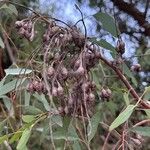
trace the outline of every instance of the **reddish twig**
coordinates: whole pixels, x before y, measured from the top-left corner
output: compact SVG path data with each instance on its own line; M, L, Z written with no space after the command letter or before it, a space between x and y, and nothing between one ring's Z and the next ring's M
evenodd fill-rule
M106 145L109 138L111 132L108 132L108 133L106 137L103 145L102 150L106 150Z
M143 124L150 123L150 119L145 119L147 120L141 120L143 121L139 122L132 127L136 127L139 126Z
M101 55L100 59L107 65L112 69L113 69L118 76L121 81L122 81L129 91L130 93L133 97L135 101L138 101L140 98L137 93L129 82L128 80L119 68L115 66L112 62L109 61ZM145 109L150 109L150 105L145 102L141 99L140 102L141 106Z

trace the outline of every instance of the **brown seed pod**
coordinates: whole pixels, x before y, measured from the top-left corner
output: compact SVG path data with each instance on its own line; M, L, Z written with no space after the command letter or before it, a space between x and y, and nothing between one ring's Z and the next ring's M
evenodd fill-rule
M58 92L56 87L53 86L52 89L52 96L57 97L58 96Z
M100 96L102 99L106 99L109 100L111 98L112 94L111 90L109 88L105 89L103 88L101 91Z
M68 114L69 113L68 106L65 106L64 110L65 114Z
M123 53L124 55L125 49L125 44L120 38L117 42L116 51L122 55Z
M140 72L141 70L141 65L140 64L136 64L132 66L131 69L133 72Z
M16 27L18 28L22 27L24 23L22 22L24 21L16 21L15 24Z
M58 86L57 90L57 94L60 96L63 95L64 90L62 86Z
M68 75L68 70L64 67L62 67L61 70L61 74L65 77L69 76Z
M27 87L27 91L31 93L32 93L36 90L34 90L34 86L32 82L28 83Z
M47 71L47 73L48 77L52 77L54 75L55 71L55 69L51 66L50 65Z
M79 67L75 72L76 75L79 76L83 76L85 72L84 68L81 66L79 66Z
M95 99L95 95L92 93L90 93L89 96L89 101L93 102Z

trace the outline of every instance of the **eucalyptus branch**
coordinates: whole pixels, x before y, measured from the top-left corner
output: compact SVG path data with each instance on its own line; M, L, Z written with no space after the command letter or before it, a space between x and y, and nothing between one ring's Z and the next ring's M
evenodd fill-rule
M130 93L133 97L135 101L137 101L141 98L139 96L132 86L129 82L128 80L119 68L115 66L112 62L109 61L101 55L100 58L103 62L113 70L114 70L114 71L118 76L119 78L124 84L129 91ZM146 109L150 109L150 105L145 102L142 100L141 99L140 103L142 107Z

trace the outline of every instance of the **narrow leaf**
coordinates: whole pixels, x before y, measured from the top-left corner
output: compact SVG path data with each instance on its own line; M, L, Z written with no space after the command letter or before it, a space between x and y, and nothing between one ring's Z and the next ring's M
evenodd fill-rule
M123 70L126 75L130 78L131 78L133 84L137 87L137 82L135 78L130 70L126 64L124 62L123 66Z
M99 12L97 13L94 15L93 15L96 19L96 20L102 24L103 29L104 29L110 33L115 37L119 36L118 35L119 30L118 29L116 23L115 25L115 21L113 17L106 13Z
M13 90L20 85L25 81L25 77L24 79L20 80L22 79L16 79L12 81L7 83L0 88L0 96L3 95L4 95Z
M5 136L0 137L0 144L1 144L6 140L8 140L8 136L7 135L3 135Z
M23 115L22 118L23 121L27 123L29 123L35 120L35 116L33 115Z
M18 15L18 12L15 6L11 4L7 5L5 4L1 7L0 8L1 9L5 9L11 14L15 13L13 14Z
M95 113L91 119L89 124L88 127L88 140L91 141L95 135L96 132L100 121L102 117L101 112L99 111Z
M131 131L136 132L138 134L143 135L141 136L146 136L150 137L150 127L143 127L139 126L139 127L132 128Z
M124 100L127 106L130 104L129 100L128 93L124 92L126 93L123 93Z
M0 38L0 47L3 48L5 47L1 37Z
M6 75L17 75L28 74L32 72L33 71L29 69L17 68L11 68L9 69L5 69Z
M123 123L128 120L128 119L131 115L135 107L135 105L128 105L128 106L124 111L119 114L119 115L113 122L110 126L109 129L109 131L111 131L116 128Z
M17 150L21 150L25 147L27 143L31 133L31 129L28 128L24 130L21 137L17 146Z

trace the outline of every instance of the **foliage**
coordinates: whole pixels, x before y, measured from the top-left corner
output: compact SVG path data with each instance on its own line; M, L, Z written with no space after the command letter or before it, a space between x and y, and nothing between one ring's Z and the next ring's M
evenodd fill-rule
M126 147L135 149L137 144L145 146L143 141L148 142L148 139L150 130L148 126L150 114L150 102L144 99L149 99L149 86L142 91L138 89L138 79L136 75L141 69L139 65L133 66L130 70L129 66L123 58L125 47L115 20L110 14L99 12L93 15L96 20L110 36L114 38L117 42L115 46L106 40L94 38L88 38L79 30L77 26L70 26L62 21L55 18L44 16L31 9L26 6L11 2L3 2L0 6L0 11L4 10L3 12L9 19L3 24L1 20L0 41L0 47L8 51L10 46L14 48L18 48L17 53L18 59L12 66L5 70L5 76L0 82L1 117L0 128L0 139L1 149L10 148L19 150L36 149L71 149L75 150L86 149L105 149L122 148ZM21 17L19 12L22 7L34 13L27 16ZM3 32L9 33L10 27L6 25L11 21L16 28L8 35L6 40ZM82 21L86 33L86 28L83 15L79 7L75 7L81 13ZM109 49L109 53L113 60L109 60L104 54ZM18 21L15 17L19 18ZM96 4L92 3L92 6Z

